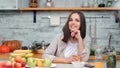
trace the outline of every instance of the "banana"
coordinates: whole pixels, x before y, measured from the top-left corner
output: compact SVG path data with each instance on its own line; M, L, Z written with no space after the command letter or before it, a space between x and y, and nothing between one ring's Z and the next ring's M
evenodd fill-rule
M12 57L19 56L25 56L27 54L23 53L11 53L10 56L14 56Z
M31 53L33 51L31 50L14 50L14 53Z
M28 53L24 56L27 57L31 57L35 54L31 53Z

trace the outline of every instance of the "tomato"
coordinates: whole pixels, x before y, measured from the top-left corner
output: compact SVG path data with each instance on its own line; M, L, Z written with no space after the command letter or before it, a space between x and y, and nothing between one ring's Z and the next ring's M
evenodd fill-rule
M4 53L8 53L10 50L8 46L6 45L1 45L0 48L0 52Z

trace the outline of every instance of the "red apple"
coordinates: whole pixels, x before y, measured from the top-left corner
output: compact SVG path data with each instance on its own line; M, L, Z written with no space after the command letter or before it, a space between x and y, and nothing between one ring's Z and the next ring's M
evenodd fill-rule
M5 67L8 68L12 68L12 63L9 61L8 60L5 64Z
M15 62L20 62L18 63L22 62L22 57L21 56L17 56L14 58Z
M12 64L12 68L14 68L14 64L17 62L13 61Z
M26 65L26 63L25 62L21 62L22 67L25 67Z
M22 67L21 63L16 62L14 65L14 68L22 68Z
M5 62L0 62L0 68L4 68L5 66Z

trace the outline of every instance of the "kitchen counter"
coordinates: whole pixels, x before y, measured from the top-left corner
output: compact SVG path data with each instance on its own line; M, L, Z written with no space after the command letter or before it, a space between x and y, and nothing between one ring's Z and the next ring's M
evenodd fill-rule
M58 63L53 63L57 65L56 66L55 68L62 68L66 67L67 68L74 68L72 64L68 64ZM10 54L11 53L0 53L0 61L4 61L9 59L8 58ZM89 59L88 63L93 64L95 63L94 58L95 60L95 56L90 56ZM116 68L120 68L120 55L115 56L117 57L117 63ZM106 65L106 61L104 60L108 57L104 55L103 54L103 59L105 59L101 62L103 62L103 68L107 68ZM41 58L41 55L43 54L34 54L34 57L37 58ZM89 67L85 67L83 68L87 68ZM64 67L63 67L63 66L64 66Z
M8 59L10 54L11 53L0 53L0 59ZM37 58L41 58L42 54L40 53L36 54L34 54L34 57ZM90 55L89 60L94 60L95 58L95 56L91 56ZM103 59L104 61L107 57L107 55L103 55ZM118 60L120 60L120 55L117 55L116 58Z

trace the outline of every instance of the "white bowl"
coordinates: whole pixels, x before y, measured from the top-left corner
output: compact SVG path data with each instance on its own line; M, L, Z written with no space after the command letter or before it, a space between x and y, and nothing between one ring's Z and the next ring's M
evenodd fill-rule
M84 68L85 62L72 62L73 67L76 68Z

